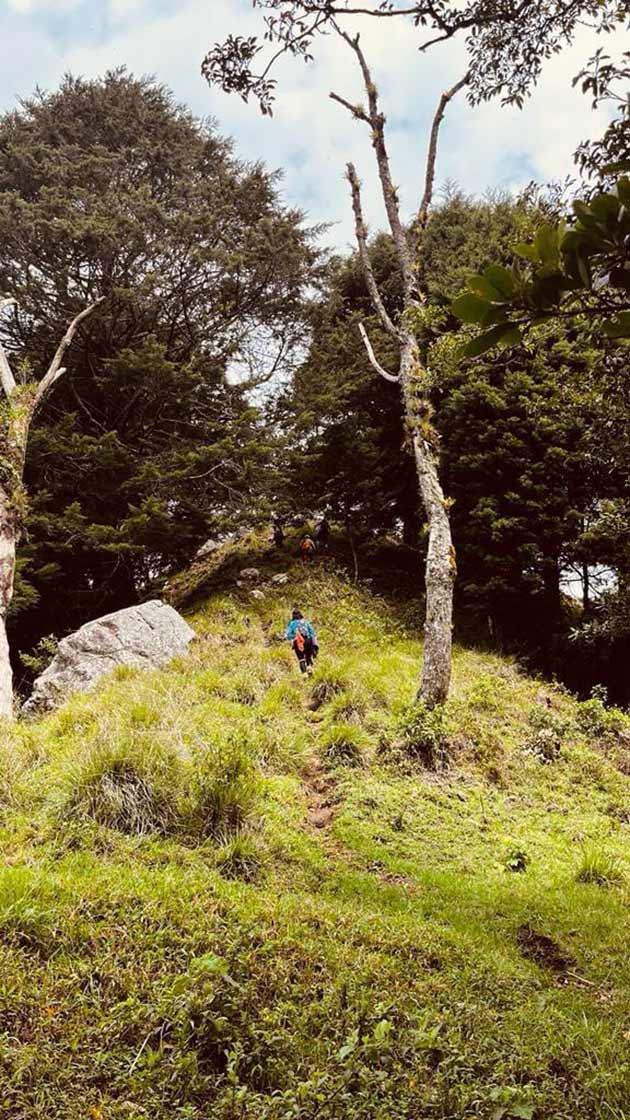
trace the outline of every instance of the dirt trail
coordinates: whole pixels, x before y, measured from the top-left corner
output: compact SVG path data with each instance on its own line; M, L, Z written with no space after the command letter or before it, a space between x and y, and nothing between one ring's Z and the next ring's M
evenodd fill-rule
M332 775L326 772L319 757L312 755L301 774L308 797L308 822L311 827L318 829L324 829L329 827L333 819L334 813L334 792L335 784Z

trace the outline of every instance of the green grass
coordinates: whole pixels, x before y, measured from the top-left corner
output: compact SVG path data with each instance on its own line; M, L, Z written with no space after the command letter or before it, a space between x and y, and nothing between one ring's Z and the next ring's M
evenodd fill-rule
M214 592L186 609L199 637L188 656L158 673L121 672L44 720L5 730L0 749L0 828L4 861L0 874L0 1116L13 1120L208 1120L403 1120L530 1117L539 1120L625 1120L630 1117L630 958L628 953L630 781L625 770L629 719L594 700L582 705L495 655L456 648L452 697L439 718L412 702L421 651L416 625L408 632L393 608L328 572L292 572L290 583L253 602L245 589L224 590L213 568ZM322 652L313 680L301 679L290 651L277 638L293 605L300 605L319 628ZM334 813L328 827L315 828L310 815L324 804ZM200 575L178 585L199 593Z

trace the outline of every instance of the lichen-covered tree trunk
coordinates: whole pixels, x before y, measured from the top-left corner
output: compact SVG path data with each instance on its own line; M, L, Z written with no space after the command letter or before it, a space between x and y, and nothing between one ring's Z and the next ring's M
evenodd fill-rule
M16 557L16 547L15 524L10 502L4 490L0 487L0 717L11 718L13 713L12 671L6 629L6 620L13 593Z
M448 511L438 474L437 459L430 427L430 406L426 390L426 375L423 371L417 339L408 331L403 338L401 353L400 378L407 425L413 448L421 496L429 530L425 575L426 600L424 633L425 640L421 680L417 695L430 707L444 703L448 696L451 672L453 599L456 565Z

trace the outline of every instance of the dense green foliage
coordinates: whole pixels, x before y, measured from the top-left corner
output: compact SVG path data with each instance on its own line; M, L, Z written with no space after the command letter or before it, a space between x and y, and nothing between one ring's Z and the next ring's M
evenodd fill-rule
M601 630L602 591L614 572L623 579L627 491L623 370L589 326L539 325L525 347L463 362L459 334L447 308L466 276L483 269L492 258L508 264L514 242L526 239L551 204L533 194L517 202L499 197L476 203L453 191L433 213L423 244L419 272L429 300L430 362L436 423L441 436L442 466L458 557L458 624L461 631L514 650L544 672L560 674L573 688L587 691L596 682L606 683L624 702L629 697L619 666L626 645L619 612L614 641ZM367 547L372 536L400 531L408 545L422 545L420 513L397 389L376 376L367 362L357 324L365 322L383 365L393 358L391 343L374 318L356 257L333 263L327 292L316 308L310 357L296 375L287 408L294 425L289 437L299 445L294 464L295 492L316 508L327 506ZM371 246L373 269L393 313L398 295L388 238L380 237ZM565 597L569 580L576 598Z
M288 1117L417 1120L418 1116L622 1120L627 1116L628 914L630 788L627 717L595 700L582 704L523 676L507 659L456 649L453 695L442 714L409 705L419 652L416 624L327 571L291 572L291 583L277 591L265 582L287 557L268 561L255 541L248 556L263 572L264 601L220 586L240 556L196 564L190 585L212 578L218 590L186 610L199 638L189 656L159 673L118 672L91 696L77 697L52 717L14 727L1 741L4 867L0 875L1 1073L0 1115L8 1119L119 1120L124 1118L284 1120ZM323 651L313 682L300 681L293 656L274 639L296 597L318 626Z
M260 167L241 164L211 123L198 122L159 85L116 72L95 83L67 77L58 92L38 95L0 120L0 288L17 298L18 308L0 324L3 340L15 363L41 374L72 314L98 293L107 300L68 354L68 371L42 411L29 449L25 481L33 497L14 608L21 609L18 643L25 648L43 634L65 632L101 612L133 602L158 577L188 557L200 541L238 516L261 493L261 465L267 462L273 438L242 391L225 382L229 369L259 377L284 367L301 332L301 300L313 255L299 215L279 202L274 178Z

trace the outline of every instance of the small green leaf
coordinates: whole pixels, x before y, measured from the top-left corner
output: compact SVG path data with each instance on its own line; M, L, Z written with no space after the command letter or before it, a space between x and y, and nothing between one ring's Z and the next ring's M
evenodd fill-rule
M585 287L590 289L591 285L591 279L587 264L582 256L578 255L577 258L577 263L579 274L584 286Z
M625 207L630 207L630 178L624 177L617 182L616 187L617 193L620 200Z
M506 322L493 327L489 330L481 333L469 341L463 351L464 357L476 357L481 355L505 340L507 345L512 345L520 339L520 331L512 323Z
M550 224L544 223L539 229L536 234L535 245L539 258L543 263L553 264L556 265L559 257L559 242L558 229Z
M602 193L591 200L591 210L598 220L605 222L612 218L616 219L620 206L619 200L616 196L606 193Z
M516 1120L532 1120L534 1113L534 1107L529 1104L515 1104L509 1106L508 1115Z
M576 215L584 226L591 231L596 230L601 230L600 222L597 217L593 214L588 206L580 200L575 200L572 205Z
M481 323L481 327L485 328L502 323L505 323L509 320L504 306L497 305L490 308L490 309L484 317Z
M485 274L483 275L475 274L468 279L468 287L473 293L481 298L492 302L501 301L503 297L499 289L490 282Z
M511 299L514 294L514 279L512 273L506 268L500 265L496 264L486 268L483 275L486 280L500 293L500 297L504 299Z
M464 322L475 324L481 323L484 317L490 308L490 303L473 294L466 292L455 299L451 305L453 314Z
M535 245L520 242L513 245L514 252L519 256L533 263L538 262L539 258Z

